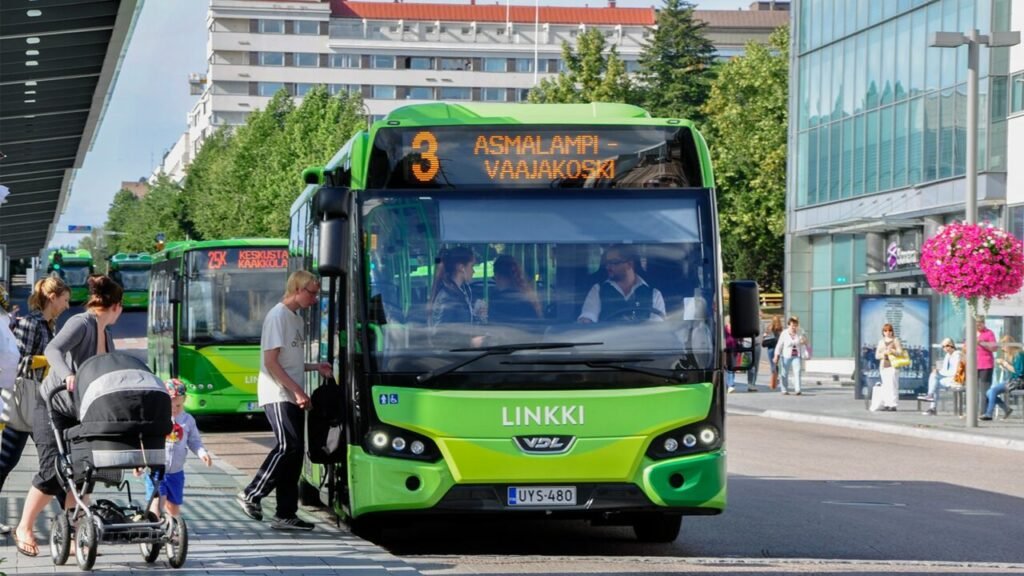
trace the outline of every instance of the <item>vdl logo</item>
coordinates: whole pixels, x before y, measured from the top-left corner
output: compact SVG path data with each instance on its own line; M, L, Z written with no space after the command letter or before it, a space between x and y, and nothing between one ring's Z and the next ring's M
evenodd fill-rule
M575 441L575 436L567 435L554 435L550 436L516 436L513 438L516 444L523 452L539 454L561 454L567 452L573 445Z

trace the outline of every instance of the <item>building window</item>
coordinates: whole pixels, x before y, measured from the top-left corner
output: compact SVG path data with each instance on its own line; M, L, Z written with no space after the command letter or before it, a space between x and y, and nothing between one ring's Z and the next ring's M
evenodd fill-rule
M467 71L472 70L471 60L466 58L441 58L439 62L439 69L447 71Z
M284 20L279 20L261 19L259 22L259 33L278 34L284 34Z
M303 35L319 35L319 22L304 20L294 21L294 30L296 34Z
M435 29L436 28L432 25L429 25L425 27L425 33L429 34L434 33Z
M641 66L639 61L633 60L626 60L625 63L626 71L629 73L636 73L641 70ZM565 72L565 64L563 60L559 60L559 72Z
M530 90L529 88L520 88L516 90L516 102L528 102L528 97Z
M279 91L284 88L284 84L280 82L260 82L258 85L258 92L259 96L270 97L275 95Z
M495 101L502 102L507 100L507 92L505 88L483 88L482 93L482 99L485 101Z
M432 69L432 59L428 57L410 57L405 59L405 68L416 70L428 70Z
M395 69L395 57L386 55L374 55L372 61L373 68L378 69Z
M330 84L328 88L330 95L334 96L342 93L353 94L361 93L361 85L345 84Z
M433 89L430 87L409 87L406 98L416 100L429 100L433 99Z
M375 85L372 89L372 98L377 99L385 100L396 99L396 90L395 86L383 85Z
M1010 112L1015 113L1024 112L1024 73L1017 73L1011 77L1011 93Z
M361 63L360 60L360 56L356 54L331 54L329 58L329 66L332 68L360 68Z
M311 83L297 83L295 90L295 97L303 97L309 92L317 86L317 84Z
M294 58L295 66L300 67L318 67L319 55L315 53L295 53Z
M507 60L504 58L485 58L483 64L483 68L485 72L500 72L502 73L507 71Z
M525 58L517 58L515 61L515 71L520 73L533 72L534 70L534 60Z
M472 90L468 87L442 87L440 90L440 100L471 100L472 96Z
M284 54L281 52L259 52L259 64L262 66L284 66Z

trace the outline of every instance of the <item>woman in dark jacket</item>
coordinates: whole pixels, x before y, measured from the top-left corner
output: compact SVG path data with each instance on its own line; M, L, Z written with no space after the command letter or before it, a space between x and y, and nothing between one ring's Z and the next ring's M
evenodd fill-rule
M70 289L58 276L49 276L36 282L28 301L30 313L18 318L13 330L18 346L21 359L18 369L18 376L23 378L22 382L38 382L42 380L41 370L34 374L31 368L33 356L44 354L45 349L52 338L56 318L69 307ZM6 479L18 463L31 432L31 422L32 414L23 414L27 418L27 422L19 422L13 427L14 422L6 419L7 424L4 428L0 445L0 491ZM7 417L9 411L15 411L19 408L15 403L9 402L5 406L4 412ZM0 524L0 533L5 534L10 531L10 527ZM24 393L36 394L36 390L25 390Z
M38 555L38 545L32 530L38 516L54 497L63 492L54 467L58 453L54 434L50 424L43 396L64 383L68 392L58 393L53 399L55 424L62 430L78 422L68 415L75 413L69 392L74 390L76 373L80 365L93 356L114 351L114 341L108 328L116 322L122 311L122 287L107 276L94 276L89 279L90 297L86 304L86 312L71 317L45 349L45 354L50 366L50 373L40 387L32 433L39 457L39 469L32 481L33 485L26 498L22 515L15 532L15 543L20 553L30 556ZM66 501L67 506L73 505L73 501Z

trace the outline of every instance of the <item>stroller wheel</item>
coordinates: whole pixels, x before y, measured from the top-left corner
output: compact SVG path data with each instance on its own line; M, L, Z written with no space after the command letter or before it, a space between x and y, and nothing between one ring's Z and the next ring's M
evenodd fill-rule
M66 512L61 511L51 519L50 542L50 551L54 564L59 566L65 564L69 556L70 546L72 535L72 529Z
M186 524L183 518L179 517L172 517L165 513L165 516L169 518L170 531L168 541L165 546L166 553L169 563L172 568L179 568L183 566L187 558L188 546L188 533Z
M84 517L80 522L75 535L76 545L76 557L79 568L86 571L91 570L94 565L97 553L98 539L98 528L88 517Z
M154 563L159 556L163 545L159 543L140 543L140 548L143 558L146 563ZM146 522L156 522L157 520L155 516L152 512L147 512Z

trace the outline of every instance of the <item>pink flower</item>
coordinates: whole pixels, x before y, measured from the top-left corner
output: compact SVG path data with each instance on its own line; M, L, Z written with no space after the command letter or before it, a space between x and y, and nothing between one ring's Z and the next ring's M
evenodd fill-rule
M935 235L925 241L921 251L920 266L932 288L941 293L972 302L982 301L986 305L991 298L1002 298L1019 292L1024 284L1024 246L1019 239L1000 229L987 225L969 225L961 223L953 223L939 229Z

